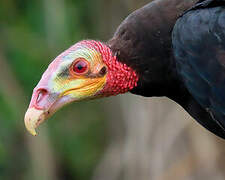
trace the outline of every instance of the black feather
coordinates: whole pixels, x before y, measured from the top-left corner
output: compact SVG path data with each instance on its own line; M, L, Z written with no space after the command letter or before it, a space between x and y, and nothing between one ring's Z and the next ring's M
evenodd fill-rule
M225 1L213 0L208 0L199 3L183 15L177 22L173 31L173 49L176 60L178 72L188 90L195 99L206 111L205 113L210 114L212 120L206 120L199 118L196 119L201 123L216 134L224 138L225 120L225 65L224 67L225 59Z
M156 0L141 8L134 12L125 19L118 28L113 37L108 43L110 48L120 61L135 69L139 76L138 86L131 90L132 93L144 96L166 96L180 104L190 115L206 128L215 134L225 139L224 125L223 116L225 101L223 90L224 72L225 63L224 59L225 53L223 45L225 18L222 18L223 6L224 0L187 0L183 1L179 0ZM173 55L172 40L172 30L176 57L176 62Z
M135 69L139 75L140 79L136 88L131 91L133 93L145 96L169 96L169 94L173 94L175 86L171 86L171 82L177 81L173 77L176 70L174 64L171 46L172 42L171 37L171 32L178 17L195 4L199 0L187 0L183 1L177 0L156 0L139 9L128 16L121 24L116 31L112 39L108 43L113 52L117 55L118 59Z

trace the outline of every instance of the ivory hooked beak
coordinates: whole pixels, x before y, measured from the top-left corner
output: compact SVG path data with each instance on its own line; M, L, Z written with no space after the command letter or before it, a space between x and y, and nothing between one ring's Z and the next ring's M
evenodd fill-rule
M44 110L40 110L36 109L33 107L31 108L29 108L26 113L25 116L24 120L25 124L26 127L29 132L34 136L38 135L37 134L35 129L46 119L46 112Z

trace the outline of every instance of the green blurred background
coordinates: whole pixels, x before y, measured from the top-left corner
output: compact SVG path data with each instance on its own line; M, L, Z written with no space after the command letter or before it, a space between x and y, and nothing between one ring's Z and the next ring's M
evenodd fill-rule
M0 0L0 7L0 80L0 120L1 124L0 129L0 179L89 179L103 152L107 134L104 130L105 126L104 119L106 119L105 114L102 110L102 103L97 101L87 102L83 102L69 106L58 113L39 132L41 137L34 138L29 136L25 130L23 123L23 116L30 99L32 90L39 80L42 74L52 59L61 52L76 42L82 39L92 38L97 39L104 39L104 34L100 34L97 27L102 15L101 1L85 0L43 0L39 1L21 0Z
M111 37L116 28L125 17L134 10L150 1L144 0L126 0L122 1L116 0L32 0L0 0L0 7L0 146L0 180L9 180L13 179L20 180L62 180L66 179L85 180L91 179L96 180L116 180L120 179L129 180L143 180L151 179L156 180L179 179L224 179L224 142L202 128L196 123L176 104L166 99L148 99L128 95L121 97L85 102L75 103L62 109L38 130L39 136L33 137L26 132L23 121L23 117L29 102L32 91L50 62L60 53L76 42L83 39L96 39L105 41Z
M106 40L110 38L110 34L116 27L111 30L112 23L106 18L110 16L109 10L111 1L97 0L42 0L38 1L22 0L1 0L0 3L0 107L0 179L90 179L94 169L103 154L105 145L107 144L107 135L105 121L107 118L104 109L104 102L100 101L83 102L71 105L62 110L49 120L48 125L43 125L39 132L39 137L31 137L24 128L23 119L24 114L29 102L32 91L50 62L60 53L76 42L83 39L95 39ZM123 8L115 9L121 18L116 21L117 25L128 13L125 3Z

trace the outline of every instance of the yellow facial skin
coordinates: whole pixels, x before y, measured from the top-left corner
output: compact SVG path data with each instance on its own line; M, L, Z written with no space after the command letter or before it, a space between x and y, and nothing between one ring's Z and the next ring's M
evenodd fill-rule
M67 95L72 97L72 98L85 99L88 97L92 96L96 94L96 92L100 91L104 86L106 79L106 77L102 77L104 78L97 78L93 80L91 79L82 79L75 81L71 83L67 83L70 85L67 85L68 89L69 90L65 90L64 93L61 94L61 96L63 96Z
M36 135L35 129L45 120L49 117L60 108L65 105L73 101L78 101L83 99L94 98L97 93L104 88L104 86L106 83L106 73L102 74L100 72L102 68L107 66L103 62L102 58L100 53L92 49L89 49L85 47L80 47L76 48L72 47L57 57L50 65L42 77L35 89L33 95L30 105L25 115L25 124L27 129L32 135ZM83 59L87 62L88 66L87 72L83 74L78 74L73 72L73 63L78 59ZM48 94L44 96L39 94L37 95L37 91L42 88L47 89ZM40 102L37 100L38 96L43 97Z
M52 78L53 78L53 80L51 86L53 87L53 91L57 92L61 92L60 96L68 95L72 97L72 98L81 99L85 99L88 97L93 96L97 92L103 88L106 81L106 76L100 77L93 77L94 74L97 75L101 69L101 68L105 66L101 58L101 54L93 50L87 49L83 48L85 49L80 49L67 55L67 56L63 57L63 61L61 64L59 70L58 68L58 73L56 72ZM64 76L60 75L65 68L66 68L68 71L70 67L74 60L79 59L77 58L82 58L86 60L89 64L89 70L88 70L92 75L91 77L87 77L89 76L85 74L83 75L78 75L70 73L70 75L68 76Z

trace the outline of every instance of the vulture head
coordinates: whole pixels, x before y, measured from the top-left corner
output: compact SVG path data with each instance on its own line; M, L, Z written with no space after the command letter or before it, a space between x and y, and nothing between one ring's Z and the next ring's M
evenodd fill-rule
M114 95L127 92L137 86L138 77L135 71L131 68L117 60L116 56L113 55L109 47L101 42L89 40L79 42L68 49L55 58L44 73L40 81L34 89L29 107L25 115L25 124L27 129L32 135L36 135L35 129L45 120L66 104L76 101L80 101L86 99L92 99Z
M114 95L127 92L147 97L158 96L156 97L166 96L179 104L195 119L206 128L215 134L225 139L225 123L224 114L225 110L224 95L224 65L222 62L223 56L220 52L224 52L224 41L220 40L224 38L224 23L223 18L225 13L224 8L224 0L207 0L198 2L198 0L156 0L137 10L128 16L120 25L117 29L113 37L105 44L97 41L87 40L79 42L68 49L58 56L49 66L34 90L29 107L25 115L25 124L28 130L31 134L36 135L35 129L45 120L66 104L87 99L92 99ZM219 18L211 18L212 15ZM219 36L215 36L215 30Z

